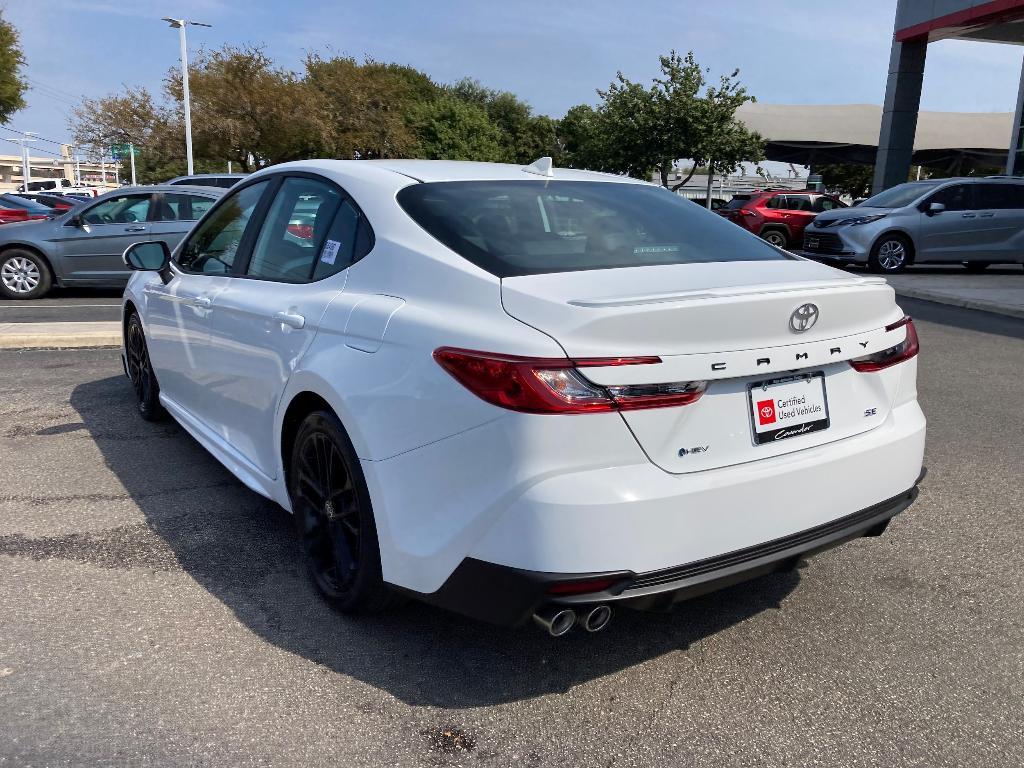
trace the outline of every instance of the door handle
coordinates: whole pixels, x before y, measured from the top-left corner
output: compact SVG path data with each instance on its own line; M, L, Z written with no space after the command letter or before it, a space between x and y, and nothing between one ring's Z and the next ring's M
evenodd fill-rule
M978 216L981 218L992 218L996 215L995 214L991 212L987 213L983 213Z
M199 296L192 299L191 303L195 306L206 309L211 307L213 302L211 298L207 296Z
M295 329L299 329L303 328L305 324L305 320L304 316L288 312L282 311L274 313L273 319L283 324Z
M146 231L146 226L134 226L132 227L126 227L124 231L127 232L142 232Z
M964 218L976 218L976 214L972 213L965 213L961 215Z

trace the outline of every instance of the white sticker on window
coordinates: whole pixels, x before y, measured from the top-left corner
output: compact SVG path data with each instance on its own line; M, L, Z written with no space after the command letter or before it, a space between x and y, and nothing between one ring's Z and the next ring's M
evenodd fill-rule
M320 261L329 265L334 265L341 245L339 241L329 239L324 243Z

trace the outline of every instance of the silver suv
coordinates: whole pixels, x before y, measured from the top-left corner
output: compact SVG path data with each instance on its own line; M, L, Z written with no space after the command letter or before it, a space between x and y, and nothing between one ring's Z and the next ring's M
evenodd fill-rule
M994 263L1024 263L1024 179L989 177L933 180L906 183L881 192L854 208L829 211L819 215L805 231L802 255L867 265L877 272L896 273L913 263L960 263L972 270L981 270Z

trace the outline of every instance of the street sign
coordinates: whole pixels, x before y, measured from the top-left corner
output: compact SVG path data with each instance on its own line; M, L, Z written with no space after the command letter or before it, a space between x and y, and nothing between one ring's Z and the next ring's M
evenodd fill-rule
M130 154L137 156L139 152L138 148L129 143L120 143L116 144L112 144L110 148L110 154L115 159L120 159L129 155Z

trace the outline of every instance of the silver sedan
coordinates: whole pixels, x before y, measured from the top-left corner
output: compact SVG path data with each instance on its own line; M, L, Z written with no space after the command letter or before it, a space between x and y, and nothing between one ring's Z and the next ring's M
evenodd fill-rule
M51 219L0 225L0 297L10 299L36 299L46 295L53 286L122 287L131 275L120 258L128 246L139 241L164 241L172 249L225 191L211 187L158 185L149 187L122 188L83 203Z

